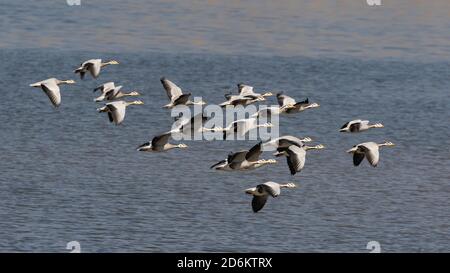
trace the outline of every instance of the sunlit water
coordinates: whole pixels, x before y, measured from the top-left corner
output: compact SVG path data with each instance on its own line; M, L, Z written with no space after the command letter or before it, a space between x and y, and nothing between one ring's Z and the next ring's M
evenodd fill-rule
M82 1L81 7L70 7L50 1L29 2L15 1L1 4L0 77L2 92L0 123L0 251L37 251L66 252L66 242L79 240L83 252L179 251L366 252L367 241L379 241L383 252L414 251L450 251L450 229L450 137L448 40L438 36L447 32L448 23L435 18L450 10L444 0L433 9L416 3L417 10L429 15L421 20L403 15L382 37L388 39L371 44L362 41L374 39L377 34L363 31L371 28L365 19L366 7L354 5L335 14L326 0L316 7L317 15L301 16L315 7L299 8L296 1L284 1L277 10L269 4L259 5L237 1L220 8L219 0L200 5L196 0L191 5L168 2L120 1ZM250 172L224 173L210 170L209 166L222 159L231 151L250 148L257 141L188 141L189 148L160 154L140 153L134 149L154 135L169 130L172 120L169 111L160 107L168 101L159 79L163 75L210 103L222 103L224 93L240 82L252 83L256 90L281 90L298 99L309 98L322 106L298 115L281 117L281 133L310 137L327 148L309 152L304 170L292 178L285 162ZM146 105L129 107L124 124L116 127L94 109L101 105L93 102L92 88L111 79L128 90L139 89ZM251 199L242 190L268 180L297 183L300 188L283 191L280 197L268 200L266 207L255 215L251 210ZM382 149L380 165L374 169L365 162L355 169L346 150L355 144L367 141L381 142L386 140L396 143L396 147ZM29 87L30 83L53 76L78 80L76 85L62 87L62 106L55 110L43 92ZM105 68L99 79L79 81L72 72L82 60L95 57L117 60L122 64ZM338 133L339 126L355 117L383 123L386 127L352 135ZM391 15L400 12L398 3L390 11L388 0L382 8L387 12L367 19L387 23ZM334 14L336 22L329 30L335 37L322 33L333 20L327 13ZM353 10L363 12L356 18L342 17ZM421 25L422 20L436 27L426 32ZM235 24L230 23L252 12L256 14ZM203 42L185 42L199 36L203 37ZM420 22L408 29L402 23ZM78 27L79 20L94 25ZM394 44L403 49L382 48ZM435 47L419 46L426 41ZM100 21L93 20L94 14L100 14ZM296 12L298 19L288 19Z

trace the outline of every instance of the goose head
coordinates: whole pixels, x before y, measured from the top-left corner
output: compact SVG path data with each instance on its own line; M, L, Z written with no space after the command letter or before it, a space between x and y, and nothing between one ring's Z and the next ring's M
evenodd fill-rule
M70 84L75 84L76 82L74 80L70 79L69 80L65 80L61 81L61 83Z
M111 60L107 62L107 64L114 65L120 64L119 63L119 62L115 60Z
M130 96L140 96L141 94L137 91L133 91L127 94Z
M377 128L383 128L384 126L384 125L380 123L375 123L377 124L374 124L370 127Z
M285 184L280 184L280 187L283 188L296 188L297 186L296 184L292 183L289 183Z
M325 146L321 144L314 146L305 146L305 148L303 149L308 150L312 150L317 149L315 150L324 149L325 147Z
M390 147L395 146L395 144L389 141L387 141L381 144L378 145L381 146L392 146Z
M182 148L180 149L188 148L188 145L182 143L175 146L178 148Z
M143 105L144 103L144 102L140 100L136 100L136 101L129 102L126 104L131 105Z

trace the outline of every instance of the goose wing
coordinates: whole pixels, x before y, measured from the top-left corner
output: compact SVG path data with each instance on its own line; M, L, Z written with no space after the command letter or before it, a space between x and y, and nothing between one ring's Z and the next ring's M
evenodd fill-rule
M309 100L307 97L305 100L298 102L294 103L294 106L299 108L299 107L308 105L309 104Z
M188 102L189 98L191 95L191 93L186 93L188 94L182 94L174 99L173 102L174 105L184 105Z
M299 172L303 169L305 162L306 151L302 148L298 147L294 145L290 145L286 150L287 154L287 163L289 167L291 174L294 175L298 172Z
M151 142L153 147L163 146L168 143L168 141L171 135L170 133L165 133L154 137Z
M256 161L258 160L260 155L262 154L262 142L259 142L259 143L253 146L248 152L245 157L246 160L251 162Z
M123 86L118 86L112 89L108 89L110 90L105 91L105 98L108 100L113 100L118 94L122 87Z
M238 86L239 94L243 96L249 95L253 95L254 94L253 89L253 87L248 85L242 84L244 83L239 83Z
M252 208L255 213L262 209L266 203L268 198L268 195L263 195L261 196L253 196L252 203Z
M175 99L182 95L182 90L175 84L169 80L164 77L163 76L160 80L170 100L174 103Z
M296 103L295 99L294 99L291 97L283 94L283 93L279 93L275 96L277 96L277 101L280 107L281 106L290 105L290 104L295 105Z
M95 59L88 61L86 64L86 68L90 73L92 76L92 77L96 78L99 76L101 67L101 59Z
M353 162L354 166L359 166L361 162L362 162L365 157L365 154L362 152L357 151L353 153Z
M288 147L292 145L298 146L299 147L303 147L304 145L304 144L299 138L292 136L288 135L286 136L280 137L278 140L278 147Z
M113 82L109 82L105 83L97 87L92 91L95 92L99 90L103 91L101 92L105 92L107 91L115 88L115 83Z
M124 119L126 111L126 105L124 101L119 101L115 102L109 103L106 105L108 107L110 115L109 117L116 125L121 123Z
M258 185L257 189L258 187L262 187L267 193L273 197L276 197L281 194L280 185L277 183L269 181L259 185Z
M47 95L54 106L57 107L60 105L61 101L60 89L55 80L51 80L40 83L43 90Z
M246 158L246 154L249 152L246 150L242 150L244 151L234 152L234 153L232 152L229 154L227 159L228 163L238 163L244 161Z
M363 152L367 158L369 162L372 166L376 167L379 161L379 148L377 144L373 142L369 142L367 143L361 144L358 146L359 150Z

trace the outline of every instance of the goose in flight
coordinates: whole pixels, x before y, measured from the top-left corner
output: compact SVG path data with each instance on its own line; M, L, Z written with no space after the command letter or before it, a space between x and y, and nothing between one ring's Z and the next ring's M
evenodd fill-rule
M242 96L251 97L258 98L256 97L263 98L270 96L274 96L273 95L271 92L267 92L263 94L257 93L254 92L252 86L246 85L242 83L239 83L238 85L239 95Z
M46 93L50 100L53 105L54 106L58 108L61 103L60 84L73 84L76 82L73 80L59 80L55 78L50 78L45 80L31 84L29 85L32 87L36 87L40 88Z
M378 144L374 142L367 142L359 144L354 146L349 150L346 152L354 154L353 155L353 162L354 166L358 166L362 162L365 157L367 157L368 162L374 167L378 166L379 158L379 147L386 146L394 146L396 145L391 142L387 141L386 142Z
M368 120L364 120L358 119L357 120L353 120L346 123L340 128L340 132L349 132L353 133L365 131L371 128L382 128L385 126L380 123L378 123L370 125Z
M79 68L75 69L74 72L75 74L79 73L81 79L84 79L85 73L89 71L93 78L97 78L99 76L101 69L102 68L108 65L115 65L120 63L118 61L112 60L106 62L102 62L102 59L91 59L82 63Z
M270 117L273 115L279 115L285 113L290 109L292 109L296 106L292 105L285 105L279 107L275 106L265 107L261 109L252 115L251 117L259 117L257 118L266 117Z
M195 115L191 118L180 117L176 119L172 126L172 131L171 129L170 133L180 133L184 135L190 134L191 136L196 133L199 133L205 131L209 131L211 130L207 130L203 127L204 123L209 119L202 113L198 113L200 114Z
M170 100L170 103L162 107L167 108L172 108L178 105L202 105L206 104L205 102L201 100L197 102L192 101L188 98L192 95L189 93L183 94L182 89L169 80L164 77L163 76L160 80Z
M108 114L109 120L110 122L114 122L114 124L118 125L124 121L126 111L126 107L130 105L140 105L144 104L142 101L138 100L130 102L126 102L126 101L121 100L119 101L115 101L107 103L104 107L98 108L98 112L107 112Z
M263 145L263 149L266 150L272 149L274 150L276 149L278 153L274 155L277 155L285 150L290 146L293 145L297 146L301 148L305 146L304 142L310 142L313 140L309 137L307 137L300 139L294 136L289 135L283 136L271 140L264 143Z
M273 96L272 92L267 92L263 94L257 93L254 92L252 86L246 85L242 83L238 83L238 90L239 94L238 95L234 95L231 93L225 94L226 101L218 105L224 107L230 105L234 106L241 105L245 106L254 103L254 102L265 101L267 96Z
M105 100L110 101L118 99L129 96L140 96L140 93L137 91L125 92L121 91L122 87L123 86L115 86L113 82L109 82L107 83L102 85L94 89L94 92L98 90L102 90L102 94L98 97L94 99L95 102L99 102Z
M235 170L252 170L270 164L274 164L278 162L273 159L265 160L267 159L258 159L262 153L262 142L260 142L255 145L249 150L243 150L238 152L230 153L226 159L219 162L210 167L211 169L232 171Z
M161 152L169 150L176 148L185 148L189 147L185 144L174 144L168 143L171 134L170 132L166 132L166 133L156 136L150 141L145 143L141 145L137 148L137 151L150 152Z
M286 113L290 114L291 113L296 113L304 111L308 109L315 108L319 107L320 105L316 103L309 103L309 99L308 98L303 101L299 102L295 102L297 101L291 97L286 95L281 92L276 94L277 100L280 107L285 107L290 106L286 109Z
M314 146L310 146L304 145L300 147L296 145L291 145L285 148L277 148L278 152L273 155L277 156L281 156L285 155L287 159L287 162L291 175L294 175L299 172L304 168L306 157L306 151L309 150L319 149L323 149L326 148L322 145L321 144Z
M281 188L294 188L298 187L293 183L281 184L274 182L270 181L257 185L256 187L250 188L245 190L245 193L253 196L252 203L252 208L255 213L261 210L264 206L268 199L269 195L275 198L275 197L279 196L281 192Z
M223 140L226 140L229 135L232 134L236 133L238 137L243 137L248 132L253 129L260 128L266 128L273 127L273 124L270 123L258 124L258 119L256 118L250 118L246 119L242 119L238 120L232 122L225 128L220 127L220 126L208 129L203 129L206 131L218 132L222 131L223 133Z

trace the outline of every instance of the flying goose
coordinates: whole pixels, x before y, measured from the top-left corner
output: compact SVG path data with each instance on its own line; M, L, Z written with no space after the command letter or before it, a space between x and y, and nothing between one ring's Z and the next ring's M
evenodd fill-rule
M239 83L238 85L239 95L244 96L251 97L255 97L264 98L269 96L273 96L274 95L270 92L267 92L263 94L255 93L252 86L246 85L242 83Z
M130 105L140 105L144 104L142 101L138 100L130 102L126 102L126 101L121 100L119 101L115 101L107 103L104 107L100 108L97 108L98 112L107 112L110 122L114 122L116 125L120 124L124 120L126 111L126 107Z
M263 148L266 150L270 148L275 149L280 153L285 150L290 146L293 145L297 146L301 148L305 146L304 142L310 142L313 140L309 137L306 137L302 139L300 139L294 136L288 135L284 136L282 136L271 140L266 142L263 144Z
M291 113L296 113L301 112L308 109L315 108L319 107L320 105L316 103L309 103L309 99L307 97L304 101L298 102L296 102L296 100L289 96L284 94L283 92L280 92L276 94L276 95L279 106L282 107L291 106L286 109L286 113L290 114Z
M84 62L80 65L80 67L75 70L74 69L74 73L79 73L81 79L84 79L85 74L88 70L89 71L93 78L97 78L99 76L101 68L106 66L109 65L113 65L118 64L120 63L114 60L111 60L107 62L102 62L102 59L91 59Z
M45 80L31 84L29 85L32 87L38 87L42 89L47 95L54 106L58 108L61 103L61 97L59 85L62 84L73 84L76 82L73 80L59 80L55 78L50 78Z
M226 101L219 104L219 106L223 108L229 106L235 106L240 105L245 106L253 103L258 101L262 101L264 99L259 98L253 99L255 98L243 96L237 95L238 96L233 95Z
M169 132L172 133L180 133L185 135L189 134L192 136L193 134L201 132L206 131L203 126L204 124L208 119L203 113L198 113L200 114L195 115L191 118L180 117L176 119L172 126L173 129ZM211 130L206 130L209 131Z
M166 132L166 133L156 136L150 141L145 143L141 145L137 148L137 151L150 152L160 152L165 151L176 148L185 148L189 147L185 144L172 144L168 143L169 137L170 139L171 134L170 132Z
M259 117L257 118L264 117L270 117L273 115L279 115L285 113L290 109L292 109L296 106L292 105L285 105L279 107L275 106L265 107L261 109L252 115L251 117Z
M189 93L183 94L181 88L169 80L164 77L163 76L160 80L170 100L170 103L162 107L167 108L172 108L178 105L202 105L207 104L203 101L195 102L190 100L191 93Z
M254 214L263 208L269 196L275 197L279 196L281 192L281 188L296 188L296 185L293 183L281 184L274 182L270 181L258 185L255 187L244 190L246 194L253 195L252 203L252 207Z
M267 92L263 94L255 93L252 86L246 85L242 83L239 83L238 86L239 95L233 95L231 92L227 94L225 94L226 101L218 105L224 107L230 105L234 106L241 105L245 106L259 101L266 101L265 97L271 96L274 95L270 92Z
M226 128L223 128L219 126L212 128L206 129L206 128L203 130L208 131L217 132L222 131L223 133L223 140L226 140L228 135L235 133L240 137L245 136L246 133L253 129L260 128L260 127L265 128L273 127L274 126L270 123L258 124L258 119L256 118L250 118L246 119L242 119L231 122Z
M324 146L320 144L321 145L312 146L302 145L304 146L300 147L296 145L291 145L286 148L278 148L278 152L275 155L276 157L285 155L287 159L287 163L290 170L291 175L295 175L298 172L302 172L300 171L304 168L306 157L306 151L309 150L318 149L322 149L326 148Z
M369 121L368 120L364 120L358 119L357 120L353 120L346 123L340 128L340 132L350 132L352 133L365 131L371 128L382 128L385 126L380 123L369 125Z
M98 97L94 99L95 102L99 102L105 100L110 101L118 99L129 96L140 96L140 93L137 91L125 92L121 91L122 87L123 86L114 86L114 82L109 82L113 84L113 87L107 85L106 89L104 85L94 89L94 93L97 90L102 90L102 94Z
M228 155L227 159L221 161L217 163L210 167L210 168L218 170L226 170L230 171L235 170L252 170L270 164L274 164L278 162L273 159L265 160L267 159L258 159L262 152L262 142L255 145L249 150L244 150L237 152L233 153L233 152Z
M349 150L346 152L354 154L353 155L353 162L354 166L358 166L362 162L365 157L367 157L368 162L374 167L376 167L379 161L379 147L386 146L396 146L392 142L386 141L387 142L378 144L374 142L367 142L359 144L354 146Z

